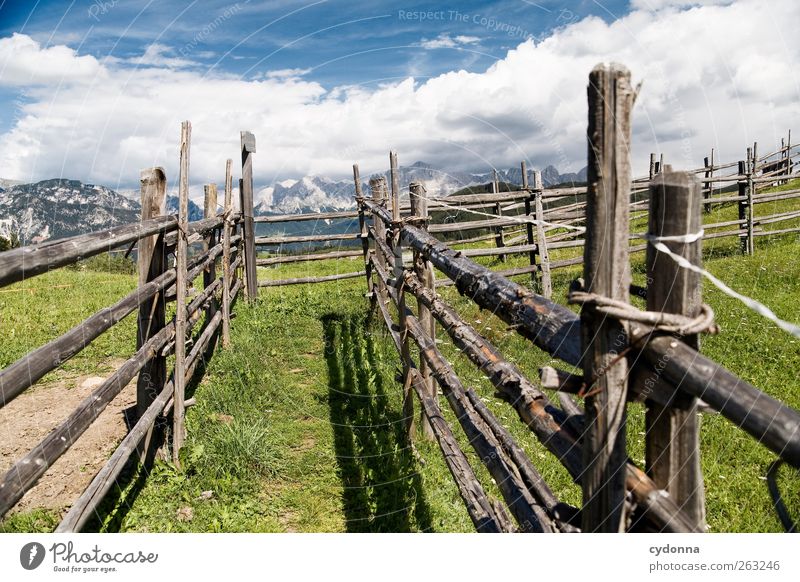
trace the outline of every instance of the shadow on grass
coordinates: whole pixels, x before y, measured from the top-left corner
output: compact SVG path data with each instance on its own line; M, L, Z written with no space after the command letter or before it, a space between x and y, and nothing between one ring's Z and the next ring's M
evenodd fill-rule
M361 316L329 316L323 318L325 354L329 375L330 420L334 431L335 450L343 487L343 506L348 532L393 532L426 531L431 530L431 518L414 455L405 433L400 408L400 387L395 385L398 398L391 398L387 395L379 369L375 346Z

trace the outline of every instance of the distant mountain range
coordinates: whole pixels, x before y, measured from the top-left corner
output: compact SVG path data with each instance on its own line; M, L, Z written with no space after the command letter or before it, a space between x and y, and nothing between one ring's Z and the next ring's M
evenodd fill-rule
M328 210L344 210L354 207L355 184L352 180L334 181L320 176L308 176L298 180L287 180L263 189L258 192L257 214L309 212ZM422 162L417 162L409 166L400 166L399 171L399 183L406 192L409 182L422 182L431 196L443 196L469 186L490 183L493 178L492 172L447 172ZM586 181L586 167L576 173L561 174L555 166L548 166L542 170L542 179L545 187L566 183L581 183ZM498 181L516 184L522 184L521 168L498 169ZM368 180L362 184L362 191L369 193ZM533 170L528 170L528 182L533 184ZM383 175L389 184L390 174L387 170Z
M104 186L83 183L77 180L51 179L29 184L16 184L9 187L0 187L0 236L8 238L11 232L17 233L23 245L97 231L140 220L141 204ZM190 201L189 221L203 219L203 210ZM167 212L177 213L178 197L168 197ZM0 183L9 183L3 179Z
M27 184L0 179L0 236L8 238L11 232L17 233L23 245L101 230L140 220L141 208L132 191L127 196L104 186L83 183L77 180L53 179ZM258 191L255 211L256 215L342 210L354 208L355 187L352 180L335 181L319 176L307 176L297 180L286 180ZM410 182L422 182L430 195L443 196L466 187L490 183L493 177L491 172L446 172L423 162L418 162L412 165L399 167L399 181L405 191ZM586 168L577 173L560 174L555 167L549 166L542 170L542 178L545 186L574 182L586 182ZM498 170L498 181L521 184L520 168ZM203 210L191 200L189 206L189 221L203 219ZM167 201L167 213L177 213L178 197L170 196ZM369 194L368 181L361 185L364 192ZM533 184L532 169L527 178ZM388 183L390 179L388 170L384 175Z

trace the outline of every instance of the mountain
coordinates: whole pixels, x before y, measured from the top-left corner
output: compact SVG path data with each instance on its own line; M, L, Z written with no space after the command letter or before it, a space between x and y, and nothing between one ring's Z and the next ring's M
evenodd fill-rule
M52 179L30 184L16 184L7 189L0 189L0 236L8 238L11 232L17 232L23 245L35 243L50 239L57 239L106 229L140 220L141 208L140 203L106 187L64 179ZM189 221L203 219L203 211L197 205L189 201ZM167 197L167 213L177 213L177 197Z
M314 176L306 176L299 180L288 180L274 184L258 192L257 196L260 201L254 209L257 215L311 212L352 209L354 205L355 186L352 180L335 181L324 177ZM401 191L407 192L408 184L412 182L422 182L430 196L444 196L469 186L490 183L493 179L493 172L448 172L423 162L419 161L409 166L399 166L398 171L398 180L401 186ZM586 181L586 167L576 173L560 174L557 168L551 165L542 170L542 179L545 187L568 183L581 183ZM521 169L517 167L497 171L499 182L522 183ZM362 191L367 194L370 192L367 180L362 185ZM533 184L533 170L528 170L528 183ZM382 174L390 185L390 172L386 171Z
M84 184L76 180L52 179L30 184L18 184L0 193L0 236L7 237L10 232L17 232L23 245L95 231L137 221L140 213L138 204L108 188L91 184Z

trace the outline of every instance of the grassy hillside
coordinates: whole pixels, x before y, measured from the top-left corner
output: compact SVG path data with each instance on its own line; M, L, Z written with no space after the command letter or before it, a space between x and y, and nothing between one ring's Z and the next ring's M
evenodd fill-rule
M146 482L134 474L108 503L107 511L90 528L113 531L472 531L472 526L435 442L406 442L401 426L401 388L393 378L401 364L380 320L368 317L362 278L325 284L264 289L257 307L238 304L231 350L217 352L196 392L198 404L187 412L189 435L182 470L159 462ZM710 531L781 531L763 479L774 456L719 415L703 415L701 442ZM746 380L800 410L800 343L736 301L706 284L703 297L714 309L723 332L703 339L702 351ZM0 318L14 320L22 335L2 347L4 363L62 331L108 301L108 292L122 293L133 286L132 277L58 271L30 283L73 284L71 293L54 288L28 301L24 293L0 295ZM705 267L739 291L769 305L780 317L797 321L795 298L800 290L799 236L757 238L755 256L742 257L735 239L714 239L704 244ZM562 500L579 505L581 492L553 457L532 437L508 404L494 397L493 387L452 345L447 335L439 332L440 346L466 384L475 388L504 425L508 427ZM440 293L531 378L545 364L563 367L451 288L442 288ZM362 267L360 258L260 268L260 278L280 278L354 271ZM121 354L133 347L132 319L126 332L74 359L69 366L86 366L92 358ZM643 465L643 408L632 404L628 428L630 457ZM780 482L788 505L795 515L800 511L800 477L784 468ZM500 497L488 474L476 459L442 398L443 408L482 482L491 494ZM39 514L27 514L10 519L0 527L9 530L48 529L53 520ZM571 280L581 275L581 266L553 272L554 299L563 303ZM735 218L736 208L730 205L704 216L707 223ZM644 284L644 253L632 256L635 283ZM757 206L759 215L789 209L793 201ZM581 254L578 248L551 252L553 260ZM82 298L61 317L57 313L73 296ZM528 257L517 257L501 266L525 265ZM484 264L501 269L498 259L480 259ZM632 223L634 233L644 229L644 218ZM530 283L529 275L515 280ZM798 220L774 228L797 225Z

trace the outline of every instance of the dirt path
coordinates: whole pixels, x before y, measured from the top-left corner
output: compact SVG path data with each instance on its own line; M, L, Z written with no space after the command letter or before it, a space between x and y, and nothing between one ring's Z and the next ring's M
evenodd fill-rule
M62 512L81 494L127 432L124 411L135 404L136 396L135 382L131 382L68 451L58 459L10 513L37 508L45 508ZM105 376L91 375L76 376L30 389L0 410L0 475L4 473L72 412L83 399L92 393L123 361L111 362L112 368Z

